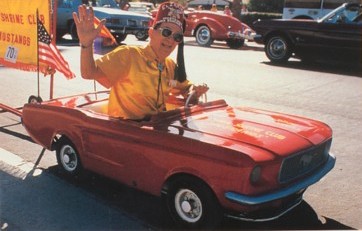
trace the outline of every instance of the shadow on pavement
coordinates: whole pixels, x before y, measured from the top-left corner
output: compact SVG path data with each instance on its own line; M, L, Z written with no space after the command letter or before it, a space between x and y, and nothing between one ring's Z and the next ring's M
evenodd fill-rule
M347 63L335 62L328 61L310 62L304 62L297 60L291 60L287 62L282 64L275 64L271 62L262 62L263 64L272 66L276 66L280 67L297 69L314 71L334 74L338 74L351 76L362 77L362 66L358 64Z
M203 47L199 45L198 45L196 41L187 41L186 40L185 45L189 46L193 46L197 47L206 48L226 50L249 50L260 51L264 51L264 47L253 42L244 43L244 44L241 48L235 49L230 48L226 43L227 42L219 41L214 41L212 45L209 47Z
M307 202L303 201L302 203L293 210L288 213L280 218L276 220L267 222L259 223L254 223L237 221L233 220L226 224L226 229L244 229L271 230L354 230L354 228L347 226L336 221L330 218L319 216Z
M170 216L161 199L156 197L128 187L120 184L116 182L93 173L89 173L77 178L70 178L59 172L57 166L52 166L48 171L71 184L81 188L90 193L94 194L102 199L110 205L115 206L134 217L143 221L156 229L166 230L175 229L175 227ZM285 230L291 229L298 230L303 229L324 230L328 229L333 230L352 230L353 228L340 223L330 218L324 217L319 217L310 205L303 201L300 205L290 212L282 217L274 221L257 223L240 221L232 219L225 218L219 229L226 230L254 229L261 230Z
M91 193L76 189L71 185L50 174L44 174L47 170L36 169L27 174L20 171L0 162L1 167L0 176L1 181L0 194L1 198L0 221L1 230L72 230L87 231L92 230L96 231L105 230L145 230L150 229L144 223L129 216L119 209L113 206L108 206L103 203Z

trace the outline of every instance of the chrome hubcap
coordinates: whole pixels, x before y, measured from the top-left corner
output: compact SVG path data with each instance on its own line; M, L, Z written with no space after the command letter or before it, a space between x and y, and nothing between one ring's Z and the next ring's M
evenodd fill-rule
M209 30L205 29L202 29L198 35L198 37L199 41L203 44L207 43L210 37L210 34Z
M198 221L202 216L202 204L200 199L197 195L197 194L190 190L186 189L180 189L175 196L175 206L177 214L185 221L186 221L190 223L194 223Z
M75 170L77 168L78 162L77 156L75 150L69 145L65 145L61 148L60 155L61 161L63 166L67 171L71 172Z
M270 55L274 57L275 58L280 58L286 55L286 51L287 49L286 45L283 40L278 39L272 40L269 46Z

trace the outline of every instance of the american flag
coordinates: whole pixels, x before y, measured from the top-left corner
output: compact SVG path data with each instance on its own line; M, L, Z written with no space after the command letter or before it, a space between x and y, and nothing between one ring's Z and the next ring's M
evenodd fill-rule
M75 77L75 75L70 69L68 64L62 56L58 49L57 50L56 46L51 43L51 38L49 34L40 20L38 18L38 44L39 48L38 49L39 63L42 63L62 73L66 76L66 78L70 79Z

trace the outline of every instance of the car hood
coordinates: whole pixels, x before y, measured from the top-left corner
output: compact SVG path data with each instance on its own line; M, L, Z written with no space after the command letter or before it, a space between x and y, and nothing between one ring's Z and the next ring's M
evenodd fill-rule
M246 107L234 107L227 106L216 110L207 111L187 117L187 119L181 122L174 122L171 127L176 128L178 131L183 130L182 135L191 138L219 146L240 151L250 155L254 160L258 158L261 160L273 159L277 156L285 156L306 149L330 139L332 136L332 132L329 126L321 122L305 118ZM266 155L260 155L261 151Z
M269 20L259 20L254 22L253 24L253 28L256 30L258 30L260 28L271 28L280 27L284 28L288 27L295 28L301 28L299 27L306 28L313 27L317 25L318 25L318 21L314 20L304 19L273 19Z

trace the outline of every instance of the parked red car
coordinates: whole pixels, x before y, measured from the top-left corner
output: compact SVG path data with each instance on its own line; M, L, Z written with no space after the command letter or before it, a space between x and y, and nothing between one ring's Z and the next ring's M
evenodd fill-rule
M186 18L186 28L184 34L186 36L192 36L196 38L197 43L201 46L207 47L211 46L214 40L225 41L230 48L237 49L243 46L245 39L249 40L253 40L256 35L254 31L247 25L241 22L237 19L231 16L226 15L221 13L208 11L195 11L185 12Z
M174 220L183 227L204 228L216 226L225 214L231 217L249 221L264 221L277 218L290 210L299 204L306 189L324 176L334 167L335 157L329 153L332 139L332 130L324 123L305 118L246 107L229 107L224 100L220 100L194 105L183 105L185 100L175 99L169 103L174 109L154 115L149 121L134 121L111 117L104 113L107 106L109 92L84 94L61 98L33 104L24 104L21 121L32 139L48 150L55 150L59 166L66 174L75 175L86 169L114 179L124 184L163 198Z
M186 24L185 29L184 36L189 37L195 37L197 43L201 46L208 47L212 45L215 40L222 41L226 41L228 46L234 49L238 49L244 45L245 39L252 41L258 35L247 25L241 22L237 19L231 16L223 14L218 12L214 12L206 10L200 11L194 11L187 10L185 13ZM157 9L151 12L153 18L157 15Z

